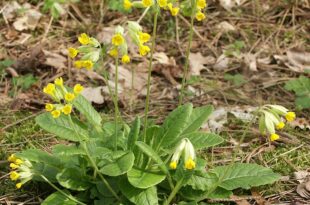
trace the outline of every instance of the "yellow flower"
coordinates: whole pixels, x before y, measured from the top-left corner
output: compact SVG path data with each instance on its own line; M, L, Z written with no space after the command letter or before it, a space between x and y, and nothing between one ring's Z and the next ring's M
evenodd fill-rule
M286 120L290 122L295 120L296 116L297 115L293 112L287 112L286 117L285 115Z
M280 136L274 133L270 135L270 139L271 141L275 141L279 139L280 137Z
M63 86L63 80L60 76L60 78L56 78L54 82L56 84L54 85Z
M109 55L115 58L116 57L118 56L118 50L115 48L109 51Z
M45 106L45 110L48 112L50 112L54 109L54 105L49 103L48 102Z
M126 10L127 10L131 9L132 5L132 2L129 0L124 0L123 5Z
M20 176L16 171L11 171L10 174L10 178L12 181L16 181Z
M45 87L44 86L43 92L50 95L53 95L55 91L55 85L51 83L47 83L49 84Z
M179 12L179 8L177 7L173 8L171 8L170 11L172 16L177 16Z
M78 41L83 45L86 45L90 43L91 41L90 37L85 33L83 33L78 37Z
M74 63L74 67L78 68L76 69L81 69L83 66L83 61L75 61Z
M125 41L125 40L121 34L115 34L112 38L112 44L116 46L122 45Z
M165 8L166 7L168 3L167 4L167 0L158 0L158 3L161 8Z
M8 158L7 160L10 162L15 162L17 158L16 157L14 154L11 154Z
M170 165L169 165L171 169L174 169L174 171L177 167L177 162L175 161L170 162Z
M190 158L185 162L185 168L189 170L191 170L195 168L196 166L195 162Z
M151 36L147 33L139 32L139 39L141 44L145 43L149 41Z
M152 1L154 0L142 0L142 2L143 6L147 7L152 6L154 2Z
M200 11L199 10L196 14L195 18L199 21L201 21L206 18L205 15L205 14Z
M18 165L14 163L10 163L10 167L11 169L15 169L19 168L19 165Z
M68 104L66 105L62 108L62 112L66 115L69 115L72 111L72 106Z
M94 65L92 61L90 60L86 60L82 62L82 67L86 68L88 70L92 69L93 65Z
M70 58L75 58L77 56L78 52L78 50L74 48L70 47L69 49L68 47L68 54Z
M196 4L198 9L204 9L207 5L206 0L197 0L197 4Z
M150 48L149 47L144 45L140 45L139 50L140 55L143 56L147 55L148 53L149 51L150 53Z
M282 122L279 122L276 126L277 129L279 130L284 128L285 127L285 123L281 121Z
M121 61L125 64L130 62L130 57L128 55L124 55L121 60L123 60Z
M69 102L73 101L75 99L75 95L72 93L66 93L65 96L65 100Z
M16 159L14 163L18 165L22 164L24 162L22 160L18 159Z
M22 183L17 183L16 186L17 189L20 189L22 187Z
M78 94L83 91L84 87L80 84L76 84L73 89L75 94Z
M60 116L61 112L59 110L55 110L51 112L51 113L53 117L54 118L58 118Z

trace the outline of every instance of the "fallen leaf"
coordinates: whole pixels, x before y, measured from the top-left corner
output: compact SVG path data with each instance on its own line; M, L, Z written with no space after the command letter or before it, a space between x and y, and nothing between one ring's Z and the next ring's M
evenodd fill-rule
M13 26L16 30L21 31L31 29L29 30L34 30L38 24L40 19L42 15L40 12L34 9L30 9L26 11L23 17L18 18L13 24Z
M216 29L220 31L220 32L224 32L224 33L232 31L236 31L236 30L235 26L234 26L228 22L226 21L224 21L220 23L216 26Z
M288 122L289 125L294 128L298 128L304 130L310 130L310 119L302 118L296 118L294 121Z
M250 71L257 71L257 64L256 55L248 53L242 55L244 62Z
M222 55L218 57L218 58L213 66L214 69L218 71L222 71L228 68L230 62L230 58L229 58L224 54L222 54Z
M240 6L244 1L245 3L245 0L220 0L220 5L225 9L229 11L236 6Z
M190 69L190 74L194 76L200 75L200 73L201 71L206 69L205 65L210 65L215 63L215 58L211 56L206 56L208 57L202 56L203 55L199 52L197 53L190 53L189 57Z
M44 56L45 54L46 59L44 63L46 65L59 69L64 69L68 66L66 66L67 58L57 53L55 53L45 50L43 50Z
M3 7L2 14L3 15L5 19L10 20L14 18L16 14L16 11L20 9L21 9L21 5L15 1L11 1L13 2L10 2Z
M231 199L238 205L251 205L246 199L242 199L242 198L235 195L233 195L229 198Z
M104 103L106 98L109 97L108 92L109 94L107 86L99 86L101 87L96 87L94 88L90 87L86 87L81 93L88 101L94 103L98 104L102 104Z

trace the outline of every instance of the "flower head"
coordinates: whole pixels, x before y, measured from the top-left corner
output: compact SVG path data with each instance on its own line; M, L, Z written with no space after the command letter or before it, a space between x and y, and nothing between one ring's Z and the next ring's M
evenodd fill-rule
M125 41L124 37L120 34L118 33L116 34L112 37L112 43L114 46L118 46L122 45Z
M94 64L91 60L84 60L86 61L82 61L82 67L86 68L88 70L92 69L92 68Z
M141 32L139 32L139 37L140 43L144 44L145 43L149 41L151 36L147 33Z
M123 63L126 64L130 62L130 57L128 55L124 55L121 60L122 60Z
M14 163L17 165L19 165L23 164L23 161L20 159L16 159Z
M81 69L83 66L83 61L77 60L79 61L75 61L74 63L74 67L78 68L76 69Z
M53 118L55 118L55 119L59 117L61 113L59 110L55 110L51 112Z
M195 18L199 21L201 21L206 18L205 15L205 14L200 11L199 10L196 14Z
M186 160L188 161L185 162L185 168L189 170L191 170L195 168L196 166L196 164L194 160L190 158Z
M129 0L124 0L123 3L124 8L127 10L131 9L132 7L132 2Z
M45 106L45 110L48 112L49 112L53 111L54 107L54 105L49 103L48 102Z
M283 121L279 122L276 126L276 130L277 128L279 130L284 128L285 127L285 123Z
M171 15L173 16L177 16L179 12L180 8L176 7L174 7L170 9Z
M142 3L144 7L149 7L153 5L154 4L153 0L142 0Z
M271 141L275 141L279 139L281 137L277 134L274 133L270 135L270 139Z
M167 6L168 2L167 0L158 0L158 4L161 8L165 8Z
M78 41L83 45L86 45L90 43L91 41L90 37L85 33L83 33L78 37Z
M177 167L177 162L175 161L171 161L169 165L171 169L175 170Z
M71 47L69 48L68 49L68 54L70 58L75 58L77 55L79 51L76 49Z
M16 181L19 177L20 179L20 175L15 171L11 171L10 174L10 178L12 181Z
M74 100L75 99L75 95L72 93L66 93L65 96L65 100L68 102L70 102Z
M69 115L72 111L72 105L68 104L66 105L62 108L62 112L66 115Z
M20 182L16 184L16 188L19 189L22 187L22 182L21 184Z
M109 51L109 55L115 58L118 56L118 52L117 48L114 48Z
M84 87L80 84L76 84L73 89L73 90L75 94L78 94L83 91Z
M287 114L285 116L286 120L290 122L295 120L296 116L297 115L293 112L287 112Z
M54 82L56 84L54 85L63 86L63 80L60 76L60 78L56 78Z
M139 48L139 52L141 56L145 56L146 55L150 52L150 48L149 47L144 45L140 45Z
M196 4L198 9L204 9L207 5L206 0L197 0Z
M20 166L14 163L10 163L10 168L12 169L16 169L20 167Z
M51 83L47 83L49 84L45 87L44 86L43 92L50 95L54 95L55 89L55 85Z
M15 162L17 158L16 157L14 154L11 154L8 158L7 160L10 162Z

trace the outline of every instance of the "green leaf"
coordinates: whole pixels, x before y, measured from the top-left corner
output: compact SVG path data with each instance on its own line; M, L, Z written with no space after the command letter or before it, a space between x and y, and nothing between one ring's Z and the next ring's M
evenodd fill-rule
M162 174L163 173L153 171L136 169L137 168L132 168L127 174L129 183L135 187L142 189L146 189L148 188L156 185L163 181L165 179L166 175Z
M22 158L22 159L26 159L33 162L42 162L55 166L62 166L62 164L60 160L56 157L52 155L51 155L46 152L36 149L27 149L29 150L25 150L20 153L16 154L16 156Z
M93 124L95 126L101 126L101 123L102 119L100 115L93 107L89 101L85 99L82 95L78 95L74 101L73 100L73 104L80 113L85 116L87 120Z
M73 155L86 155L85 151L84 150L80 148L75 145L67 145L59 144L54 146L53 145L52 153L56 155L75 156Z
M122 154L115 154L114 152L113 157L114 157L113 161L106 164L100 169L100 172L106 175L111 176L118 176L123 174L129 171L132 167L134 163L134 159L135 159L133 152L122 152Z
M310 108L310 78L309 78L305 76L301 76L297 79L294 79L287 82L284 88L289 91L291 91L295 92L296 96L297 96L295 101L296 105L302 109L305 108Z
M232 191L223 189L224 188L218 187L212 192L213 193L208 194L208 191L195 190L193 189L189 186L184 186L180 191L181 196L186 199L188 200L195 201L201 201L205 199L228 199L233 194Z
M217 174L221 182L219 186L227 190L233 190L238 188L249 189L249 188L273 183L279 179L281 175L274 173L271 169L255 164L249 164L235 163L237 164L218 167L212 171Z
M169 114L169 115L164 122L158 135L159 142L157 144L157 148L160 148L161 146L166 147L170 147L172 143L179 141L179 137L183 130L185 129L188 122L190 116L192 112L193 108L192 104L187 104L177 108Z
M42 205L76 205L77 203L71 200L62 194L63 193L57 192L55 192L53 193L46 198L41 204Z
M197 131L203 124L207 119L213 111L213 106L209 105L207 106L200 107L193 109L193 110L188 121L189 121L189 124L185 127L187 128L183 131L182 135L185 134Z
M194 132L181 136L189 139L195 148L196 149L200 149L214 146L220 144L224 141L223 138L216 134L210 133L196 132Z
M246 83L247 81L245 80L243 75L239 74L233 75L229 74L225 74L224 77L224 79L231 82L236 86L240 86Z
M136 144L141 151L157 163L157 164L164 173L167 174L169 171L165 164L160 157L150 146L145 143L141 141L137 141Z
M75 168L65 168L59 173L58 173L56 177L59 183L59 184L68 189L79 191L81 191L85 190L91 186L91 185L89 182L90 179L85 175L83 175L83 171L81 169Z
M187 185L190 185L193 189L198 190L206 191L214 184L218 181L218 177L215 175L217 174L207 173L204 171L195 171L195 172L190 178L187 182Z
M86 140L87 138L87 131L83 129L79 126L75 124L76 133L75 131L71 126L68 116L61 115L59 118L55 119L52 117L50 113L44 113L36 117L36 123L38 124L45 130L56 135L61 138L64 139L72 141L79 141ZM79 133L78 137L77 133Z
M121 191L125 196L128 200L137 205L157 205L159 204L158 201L156 185L146 189L139 189L131 185L126 178L124 178L120 180L119 186Z
M132 127L128 136L127 149L129 150L133 150L134 146L135 146L135 142L136 142L139 136L141 122L140 124L140 119L138 116L133 123Z

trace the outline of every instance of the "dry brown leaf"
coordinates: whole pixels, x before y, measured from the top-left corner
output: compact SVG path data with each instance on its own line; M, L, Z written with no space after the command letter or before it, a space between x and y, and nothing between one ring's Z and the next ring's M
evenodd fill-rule
M302 118L295 118L297 119L291 122L288 122L289 125L294 128L298 128L304 130L310 130L310 119Z
M96 87L94 88L90 87L86 87L82 92L81 94L89 101L93 103L99 104L103 104L105 101L109 96L109 92L107 86L99 86L101 87Z
M229 58L224 54L223 54L219 56L214 65L213 68L218 71L222 71L228 68L230 62L230 58Z
M230 197L233 201L234 199L234 202L238 205L252 205L245 199L243 199L237 196L233 195Z
M21 5L15 1L11 1L13 2L10 2L3 7L2 14L5 19L10 20L14 18L16 14L16 11L20 9L21 9Z
M40 12L34 9L30 9L26 11L23 17L18 18L13 24L13 26L16 30L21 31L31 29L29 30L34 30L38 24L40 19L42 15Z
M257 64L256 55L254 54L247 53L242 55L243 57L244 62L250 71L257 71Z
M61 55L57 53L54 53L49 51L43 50L44 56L45 54L46 59L44 63L46 65L48 65L55 68L60 69L64 69L68 66L66 66L67 58L66 58Z
M236 30L235 26L234 26L228 22L226 21L224 21L220 23L216 26L216 29L220 31L220 32L224 32L224 33L232 31L236 31Z
M246 1L244 0L220 0L220 5L225 9L229 11L233 8L237 6L239 6L244 2Z
M205 65L210 65L215 63L215 58L211 56L206 56L208 57L202 56L203 55L199 52L197 53L190 53L189 58L190 67L191 75L197 76L198 74L199 76L201 71L206 69Z

